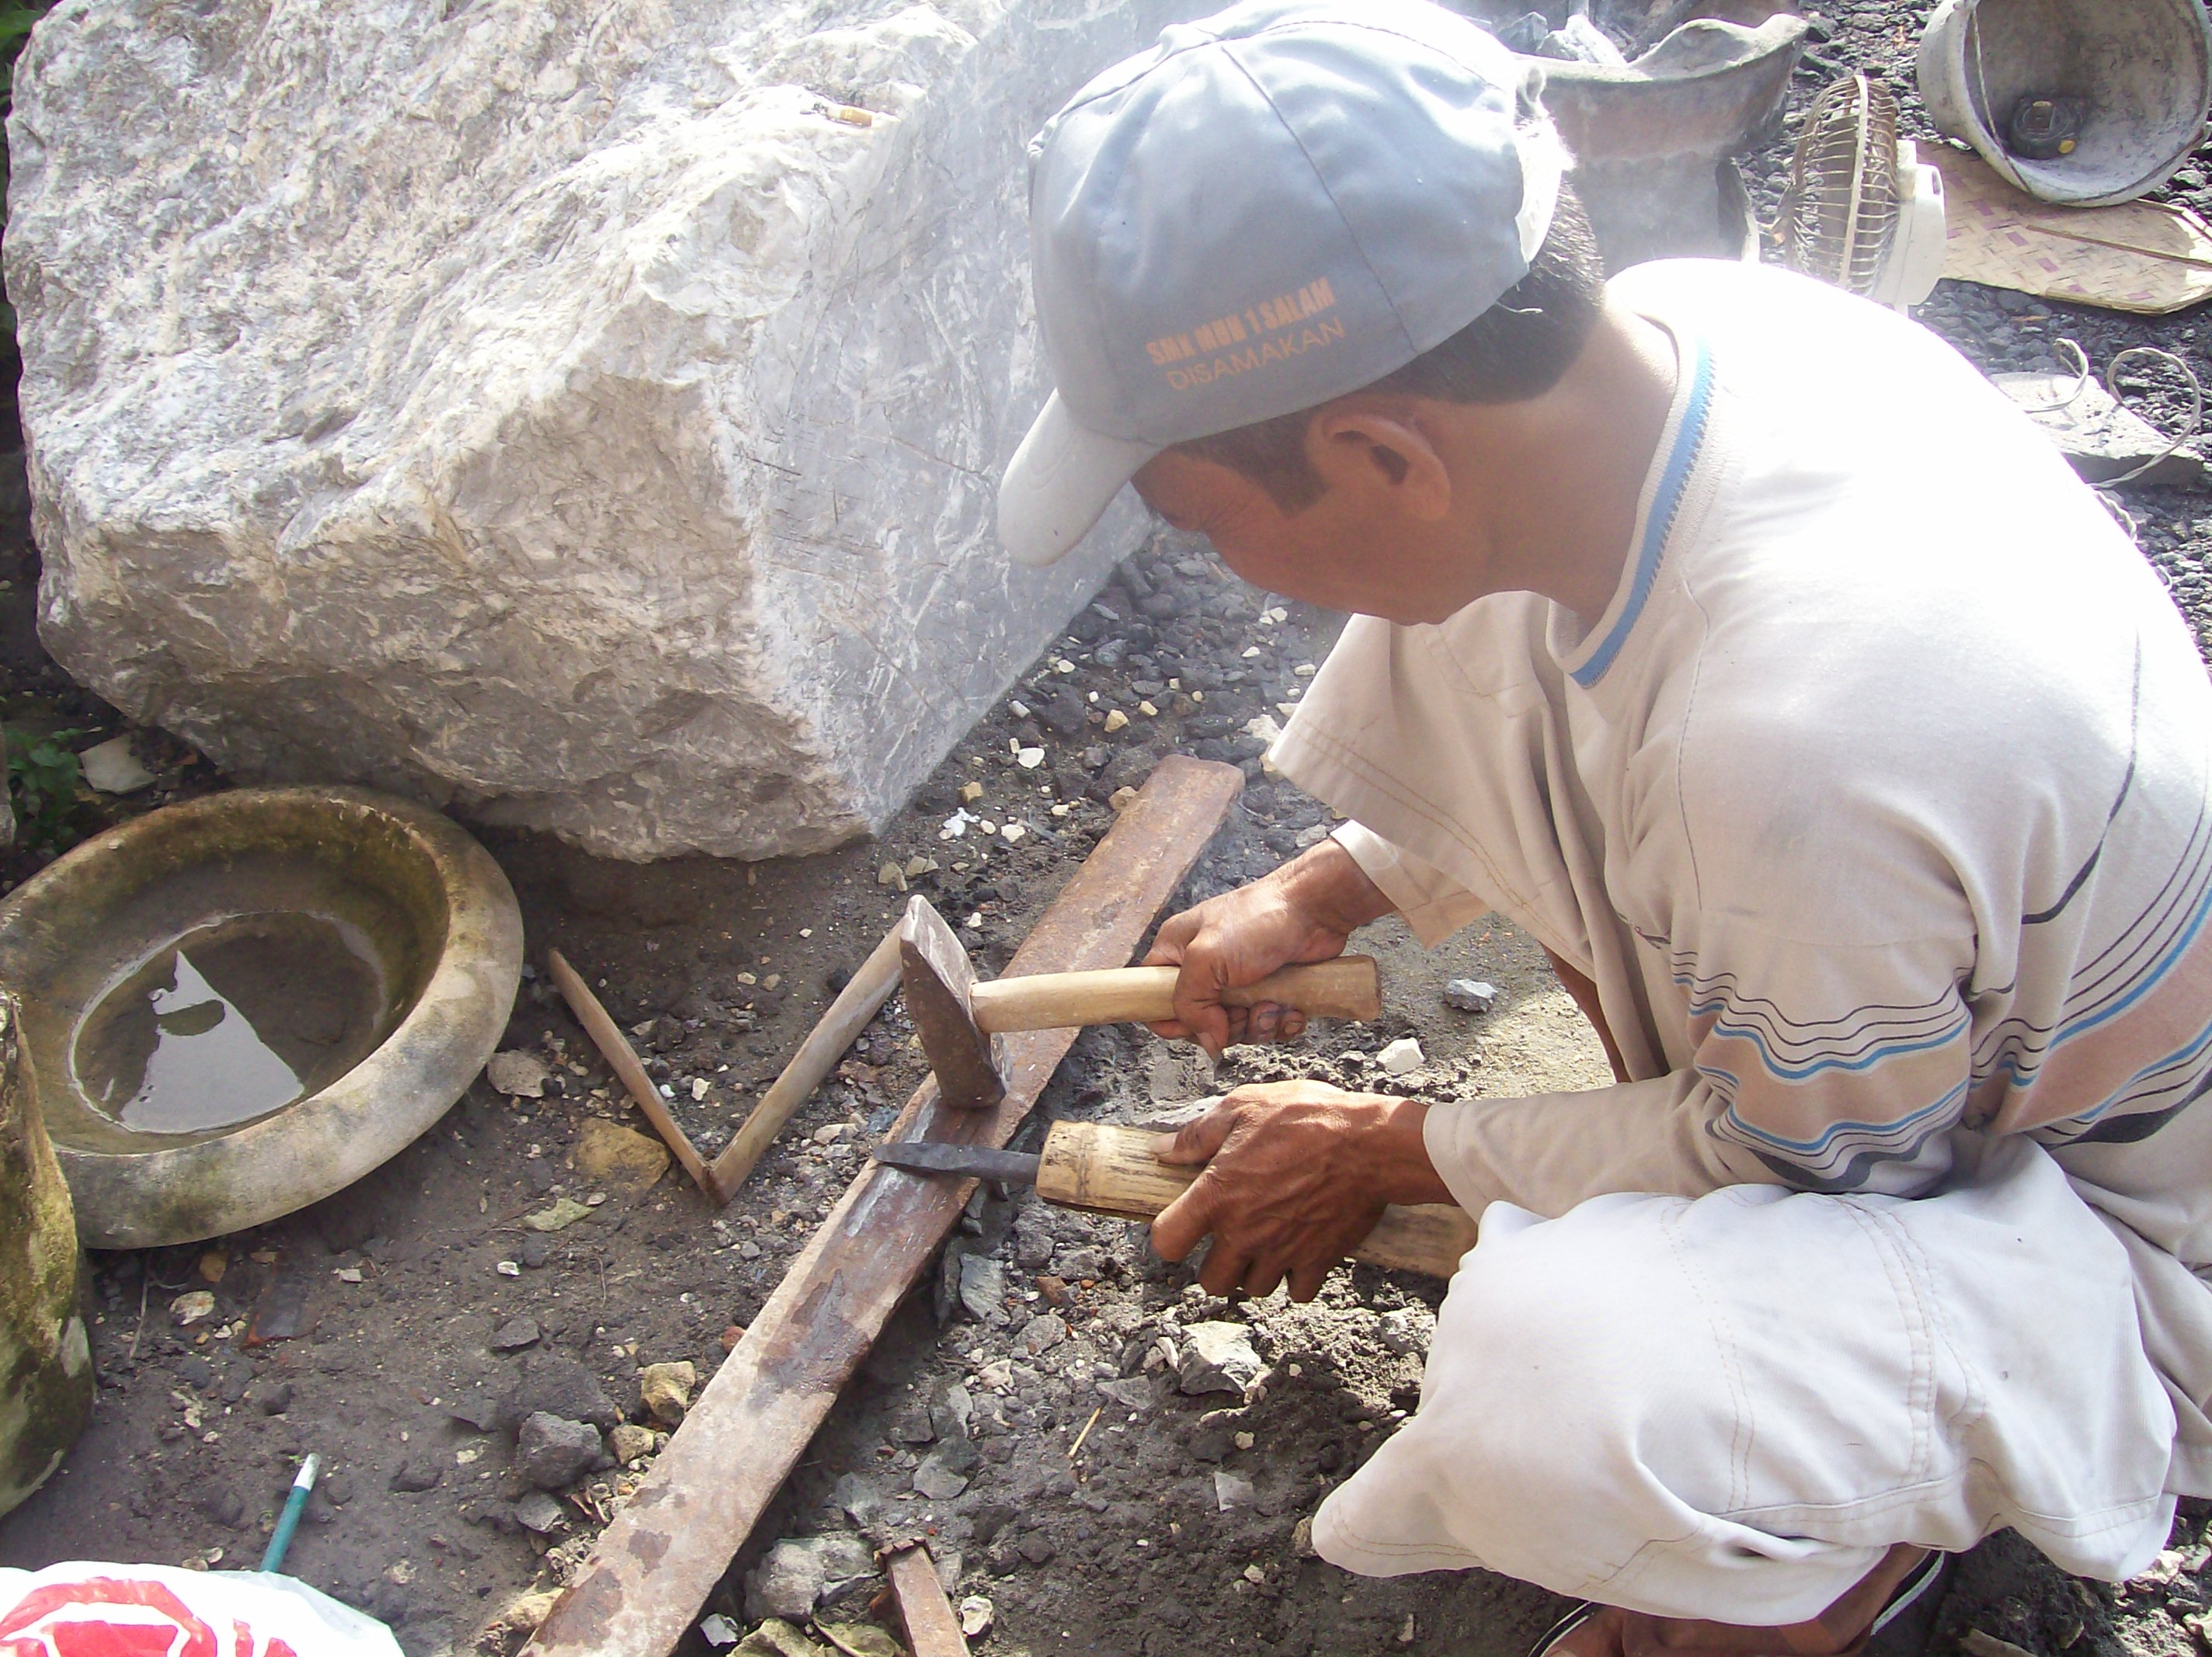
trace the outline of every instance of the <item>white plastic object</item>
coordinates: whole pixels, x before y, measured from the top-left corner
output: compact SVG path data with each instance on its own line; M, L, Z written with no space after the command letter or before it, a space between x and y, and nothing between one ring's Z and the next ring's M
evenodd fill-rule
M1899 199L1897 223L1870 296L1879 302L1904 309L1925 301L1942 272L1948 234L1942 179L1938 168L1918 161L1917 146L1911 141L1899 142L1896 181Z
M33 1571L0 1568L0 1650L26 1657L58 1657L72 1653L167 1651L226 1657L401 1657L401 1648L386 1625L287 1575L240 1571L198 1571L156 1565L70 1562Z

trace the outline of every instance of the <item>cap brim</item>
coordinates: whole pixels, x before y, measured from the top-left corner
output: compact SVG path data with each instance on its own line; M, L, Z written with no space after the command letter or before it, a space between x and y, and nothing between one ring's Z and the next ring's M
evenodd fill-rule
M1072 550L1104 512L1120 489L1164 446L1102 435L1078 425L1055 391L1046 404L1007 467L999 491L999 531L1003 544L1014 561L1030 567L1048 567Z

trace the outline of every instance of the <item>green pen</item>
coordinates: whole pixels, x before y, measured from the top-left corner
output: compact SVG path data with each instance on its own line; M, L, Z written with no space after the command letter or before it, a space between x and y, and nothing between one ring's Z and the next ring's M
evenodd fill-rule
M258 1567L261 1573L278 1573L316 1479L319 1469L319 1456L312 1453L306 1457L296 1475Z

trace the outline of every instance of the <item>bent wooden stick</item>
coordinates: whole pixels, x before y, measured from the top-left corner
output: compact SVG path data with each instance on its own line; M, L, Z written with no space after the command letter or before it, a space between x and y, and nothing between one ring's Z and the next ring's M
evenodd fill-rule
M681 1126L677 1123L629 1042L588 986L557 949L549 951L548 964L554 981L577 1018L639 1108L674 1155L678 1162L712 1201L725 1201L712 1174Z
M600 1536L594 1551L525 1648L525 1657L665 1657L687 1629L834 1404L837 1393L957 1221L975 1182L919 1177L872 1162L863 1168L705 1389L627 1506ZM1234 767L1170 756L1049 907L1008 968L1009 974L1124 965L1234 802L1243 780ZM933 1083L925 1081L888 1135L901 1138L920 1129L929 1136L1000 1147L1013 1135L1077 1034L1060 1029L1009 1038L1009 1092L996 1111L941 1109Z
M709 1168L720 1202L729 1202L779 1133L897 986L900 974L899 934L896 925L850 980Z

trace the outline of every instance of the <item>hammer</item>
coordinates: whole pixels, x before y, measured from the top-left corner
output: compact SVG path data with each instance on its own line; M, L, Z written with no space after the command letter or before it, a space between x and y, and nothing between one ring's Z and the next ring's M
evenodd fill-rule
M1004 1099L1006 1065L1000 1033L1124 1022L1153 1023L1173 1018L1176 967L1161 966L1036 974L978 983L965 950L951 928L925 897L911 899L899 932L902 979L906 1004L945 1104L968 1109L994 1108ZM1350 956L1316 964L1287 967L1251 985L1223 992L1224 1004L1243 1007L1273 1001L1315 1017L1373 1020L1380 1012L1378 976L1372 956Z

